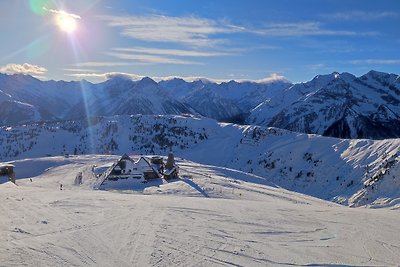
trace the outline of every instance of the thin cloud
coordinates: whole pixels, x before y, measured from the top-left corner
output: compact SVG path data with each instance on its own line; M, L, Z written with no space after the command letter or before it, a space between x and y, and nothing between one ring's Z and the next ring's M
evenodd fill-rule
M83 73L63 74L66 76L73 77L77 79L89 79L104 80L108 80L117 77L121 77L126 79L137 80L143 79L146 76L128 73L120 72L106 72L104 73Z
M215 20L193 17L176 17L156 15L150 15L146 16L101 16L100 18L108 23L109 27L117 27L122 28L121 34L130 38L150 42L160 42L179 43L196 47L210 47L224 42L224 40L219 38L215 38L214 35L222 33L234 33L244 31L241 27L232 26Z
M300 22L298 23L272 23L268 25L261 29L253 30L253 33L266 36L289 37L315 36L346 36L369 35L376 35L376 32L362 32L339 30L332 30L323 28L321 23L317 22Z
M70 17L76 19L81 19L81 16L75 14L69 13L65 11L62 10L48 9L45 7L43 7L43 10L47 11L47 12L59 15Z
M133 74L130 74L118 72L113 72L109 73L105 73L104 75L106 80L114 78L123 78L127 79L138 80L144 78L144 76L137 75Z
M241 79L233 78L228 81L233 80L237 82L244 82L263 83L269 83L277 81L283 81L290 82L286 77L277 73L271 73L270 75L264 78L260 79L244 79L246 78ZM228 76L235 77L235 75L233 74L231 74ZM225 82L229 80L221 80ZM246 76L242 74L241 76Z
M39 65L34 65L27 63L23 63L25 64L7 64L6 66L0 67L0 72L11 74L19 73L22 74L36 75L43 76L47 71L47 69L43 67L37 66Z
M142 79L147 76L142 75L120 72L108 72L104 73L81 73L63 74L66 76L73 77L77 79L96 79L107 80L116 77L121 77L134 80L138 80ZM188 82L197 81L212 82L217 83L228 82L233 79L222 79L205 77L197 76L153 76L152 79L156 81L169 80L177 78L184 80ZM234 79L235 81L240 82L248 82L263 83L267 83L277 81L288 81L286 77L275 73L272 73L271 75L265 78L256 80L246 79Z
M336 20L343 21L341 20L354 21L371 21L383 19L393 18L397 18L399 17L399 13L391 12L387 11L375 12L355 11L351 11L349 12L342 12L338 13L321 15L321 19L322 18L330 20Z
M115 48L111 49L114 51L123 52L143 53L147 54L160 55L177 56L182 57L209 57L222 56L231 55L234 53L224 52L213 52L201 51L191 50L169 49L160 49L156 48L138 47L134 47L130 48Z
M307 67L313 70L322 69L326 67L326 65L322 63L316 63L318 64L314 64L306 65Z
M121 59L128 60L136 60L143 63L152 64L178 64L182 65L197 64L202 64L202 63L177 59L166 57L159 56L155 55L141 54L133 54L121 53L110 52L105 54Z
M94 72L97 70L89 69L73 68L67 68L63 69L63 70L71 72Z
M265 78L257 80L249 80L251 81L259 83L267 83L277 81L288 81L288 80L285 76L277 74L278 73L272 73L271 75Z
M63 75L70 77L75 77L80 79L89 78L105 78L105 74L101 73L68 73Z
M63 74L66 76L73 77L79 79L90 79L90 78L106 80L110 79L114 77L120 77L129 78L133 80L139 80L145 77L144 75L132 74L120 72L107 72L105 73L83 73ZM208 78L197 76L188 76L184 77L178 76L153 76L152 79L156 81L166 80L170 80L176 78L182 79L189 82L200 80L205 81L215 82L219 83L229 81L226 79L220 79Z
M132 63L124 62L102 62L93 61L89 62L81 62L73 64L73 66L80 67L108 67L121 66L125 66L132 65Z
M400 64L400 59L365 59L361 60L356 60L350 61L351 64L358 65L368 64L387 65L391 65Z
M142 79L144 76L134 74L130 74L121 72L107 72L105 73L80 73L64 74L65 76L74 77L80 79L92 78L99 79L107 80L117 76L121 76L135 80Z

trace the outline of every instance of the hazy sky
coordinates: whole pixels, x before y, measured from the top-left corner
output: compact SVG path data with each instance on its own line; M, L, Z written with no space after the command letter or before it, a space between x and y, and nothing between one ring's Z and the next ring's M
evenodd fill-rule
M45 79L85 79L93 81L103 81L109 73L128 73L133 77L147 76L157 78L169 76L190 77L205 77L224 80L237 79L255 80L276 75L284 76L293 82L306 81L318 74L336 72L350 72L360 76L371 69L400 74L400 1L350 0L295 0L289 1L245 0L204 0L200 1L168 0L159 1L76 0L61 1L41 0L0 0L0 73L26 72Z

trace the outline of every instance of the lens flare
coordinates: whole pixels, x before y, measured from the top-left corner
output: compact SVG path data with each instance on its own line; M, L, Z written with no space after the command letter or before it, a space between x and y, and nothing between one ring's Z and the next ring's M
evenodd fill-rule
M38 15L44 15L46 12L44 8L42 7L45 7L50 4L50 1L48 0L29 0L29 4L32 11L33 12Z

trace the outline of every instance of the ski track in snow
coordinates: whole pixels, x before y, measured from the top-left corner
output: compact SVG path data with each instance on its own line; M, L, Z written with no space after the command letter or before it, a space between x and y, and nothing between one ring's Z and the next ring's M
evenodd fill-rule
M400 262L399 210L384 209L349 208L282 189L254 175L219 167L203 165L188 161L179 161L181 178L158 186L150 186L142 192L128 191L124 192L91 190L94 180L90 170L92 165L110 164L117 158L106 156L80 156L67 159L58 157L20 161L20 164L34 173L31 183L29 179L16 180L18 186L8 183L0 184L0 266L225 266L394 266ZM80 186L73 185L77 171L83 171L84 184ZM64 190L58 190L61 182Z

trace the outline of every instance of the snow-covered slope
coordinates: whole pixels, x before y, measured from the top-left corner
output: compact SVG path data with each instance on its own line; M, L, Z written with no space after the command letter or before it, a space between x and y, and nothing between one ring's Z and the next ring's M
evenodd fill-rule
M267 128L256 126L243 126L222 123L206 118L174 116L138 116L120 116L109 118L100 118L90 121L73 121L0 128L0 157L4 160L19 159L49 155L100 153L112 153L121 154L126 153L165 154L171 149L179 156L202 163L226 167L260 175L285 188L343 204L357 206L366 204L385 205L400 200L400 151L400 139L372 140L354 139L350 140L295 133L275 128Z
M309 82L294 85L270 100L266 101L253 110L247 122L258 124L277 127L299 132L311 133L344 138L371 138L378 139L400 137L400 77L396 75L372 71L358 78L348 73L333 73L329 75L319 75Z
M385 266L396 266L400 260L399 217L398 206L391 209L351 209L279 188L267 182L263 178L229 169L207 166L188 161L177 161L181 168L181 179L146 188L143 192L113 192L92 190L89 170L95 165L111 164L117 157L91 155L66 158L60 157L18 160L13 163L26 179L19 179L16 186L10 183L0 184L0 263L5 266L182 266ZM83 186L74 186L74 179L78 171L83 171ZM58 189L63 183L63 191Z

